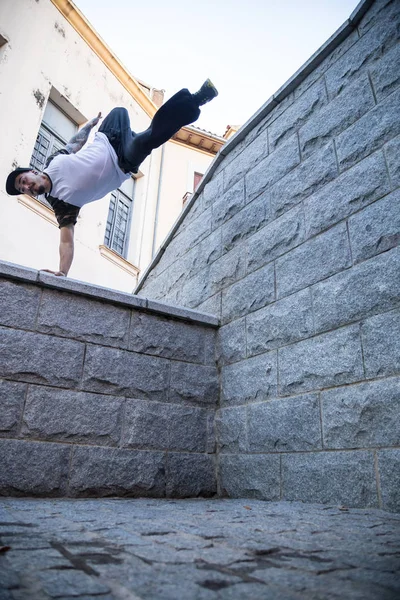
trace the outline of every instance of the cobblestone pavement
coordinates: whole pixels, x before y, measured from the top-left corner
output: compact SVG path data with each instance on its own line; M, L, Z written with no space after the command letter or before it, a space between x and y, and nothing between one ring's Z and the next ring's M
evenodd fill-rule
M353 509L296 503L272 503L250 500L200 500L106 499L94 500L47 499L5 499L0 501L0 600L91 599L105 600L170 599L223 600L240 599L263 600L328 599L393 600L400 598L400 516L375 509Z

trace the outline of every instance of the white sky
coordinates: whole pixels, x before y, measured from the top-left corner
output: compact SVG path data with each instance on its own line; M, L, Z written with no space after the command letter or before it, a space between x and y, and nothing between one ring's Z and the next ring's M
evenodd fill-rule
M219 97L203 107L201 116L196 125L222 136L228 124L241 125L320 47L351 14L359 0L196 0L73 0L78 7L132 75L157 88L165 89L167 98L184 86L194 92L208 76L219 90Z

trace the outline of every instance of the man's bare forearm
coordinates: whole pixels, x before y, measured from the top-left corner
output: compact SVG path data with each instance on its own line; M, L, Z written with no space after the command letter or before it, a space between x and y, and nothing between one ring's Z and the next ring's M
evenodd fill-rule
M64 227L60 230L60 237L59 256L60 254L59 272L66 276L68 273L72 264L74 255L74 226L70 226Z
M88 139L91 129L96 126L102 116L100 112L97 117L92 119L83 127L71 138L65 148L71 153L76 153L84 146Z

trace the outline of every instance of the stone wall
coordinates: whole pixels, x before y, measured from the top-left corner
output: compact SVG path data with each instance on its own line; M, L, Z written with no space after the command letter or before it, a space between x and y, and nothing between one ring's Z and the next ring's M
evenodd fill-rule
M218 382L215 360L216 319L189 310L169 308L159 303L0 262L0 495L82 496L124 495L162 497L209 496L216 493L214 417L218 393Z
M400 510L400 447L399 408L400 318L399 308L400 92L400 1L362 2L350 18L285 86L274 95L221 151L199 189L139 285L136 293L214 314L220 318L218 361L221 375L221 396L218 411L218 463L221 493L232 496L342 503L353 506L378 506Z

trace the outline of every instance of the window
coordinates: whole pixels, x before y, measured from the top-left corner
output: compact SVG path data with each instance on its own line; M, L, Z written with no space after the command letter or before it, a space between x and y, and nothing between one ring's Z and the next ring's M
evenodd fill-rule
M194 172L194 176L193 189L195 191L203 176L203 174L198 172Z
M130 218L132 206L132 200L120 190L112 191L110 202L105 234L105 245L125 257L127 250L129 237L128 232L130 222Z

